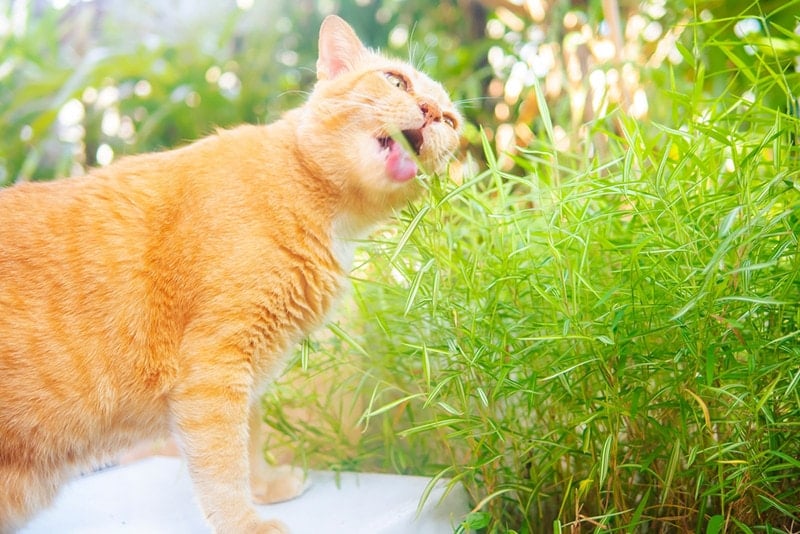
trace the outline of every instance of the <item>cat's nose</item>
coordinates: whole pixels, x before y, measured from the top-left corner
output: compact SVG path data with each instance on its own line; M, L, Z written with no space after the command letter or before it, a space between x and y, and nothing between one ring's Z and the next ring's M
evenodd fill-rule
M440 107L435 102L425 99L419 100L419 106L425 120L424 127L433 122L441 121L442 117L442 113Z

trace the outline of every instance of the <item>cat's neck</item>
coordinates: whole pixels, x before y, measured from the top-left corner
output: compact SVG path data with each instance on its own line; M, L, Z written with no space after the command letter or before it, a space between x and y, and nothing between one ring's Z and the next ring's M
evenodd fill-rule
M343 240L362 240L380 223L391 216L396 201L389 197L367 197L361 192L355 189L352 184L361 182L359 178L349 174L361 171L338 164L340 154L331 153L331 143L326 140L337 132L326 131L323 126L317 123L312 111L304 106L286 113L278 124L283 123L291 131L293 156L299 167L303 169L299 186L312 190L325 191L326 198L333 199L332 214L332 231Z

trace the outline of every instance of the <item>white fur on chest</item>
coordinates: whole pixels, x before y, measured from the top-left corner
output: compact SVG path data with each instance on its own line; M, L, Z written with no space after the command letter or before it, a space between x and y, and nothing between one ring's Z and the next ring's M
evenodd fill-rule
M334 220L331 231L331 240L332 252L343 272L347 275L352 270L357 242L362 239L366 235L366 231L358 231L354 229L345 218L341 217Z
M349 274L352 269L353 265L355 250L355 243L352 239L340 238L334 236L332 242L332 251L336 260L345 274Z

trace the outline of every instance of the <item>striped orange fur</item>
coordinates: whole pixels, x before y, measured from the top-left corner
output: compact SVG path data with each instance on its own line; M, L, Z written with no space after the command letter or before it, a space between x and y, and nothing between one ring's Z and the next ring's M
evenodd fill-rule
M289 499L303 490L302 473L289 468L267 473L258 446L247 445L260 418L252 408L262 386L281 372L285 353L304 335L321 323L342 288L352 259L352 242L417 194L417 161L428 171L440 171L457 144L460 118L441 86L403 62L389 59L365 48L345 21L332 15L321 26L317 83L307 102L268 126L240 126L172 151L129 157L83 176L42 183L24 183L0 191L0 533L13 532L53 499L63 481L141 440L173 433L181 444L203 512L217 532L285 532L280 522L261 520L250 502Z

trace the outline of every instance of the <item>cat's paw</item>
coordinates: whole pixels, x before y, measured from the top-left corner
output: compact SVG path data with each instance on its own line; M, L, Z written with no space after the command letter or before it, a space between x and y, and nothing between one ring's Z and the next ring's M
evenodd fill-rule
M269 520L267 521L260 521L252 528L247 529L247 533L260 534L290 534L290 531L286 525L279 521L275 520Z
M299 468L287 465L283 465L259 470L259 473L251 475L251 487L254 501L259 504L268 504L290 500L302 494L310 486L310 482L306 477L304 472Z
M246 518L239 521L228 522L217 516L215 521L211 521L215 531L219 534L291 534L290 530L282 521L274 519L266 520L259 516L254 509L249 512Z

